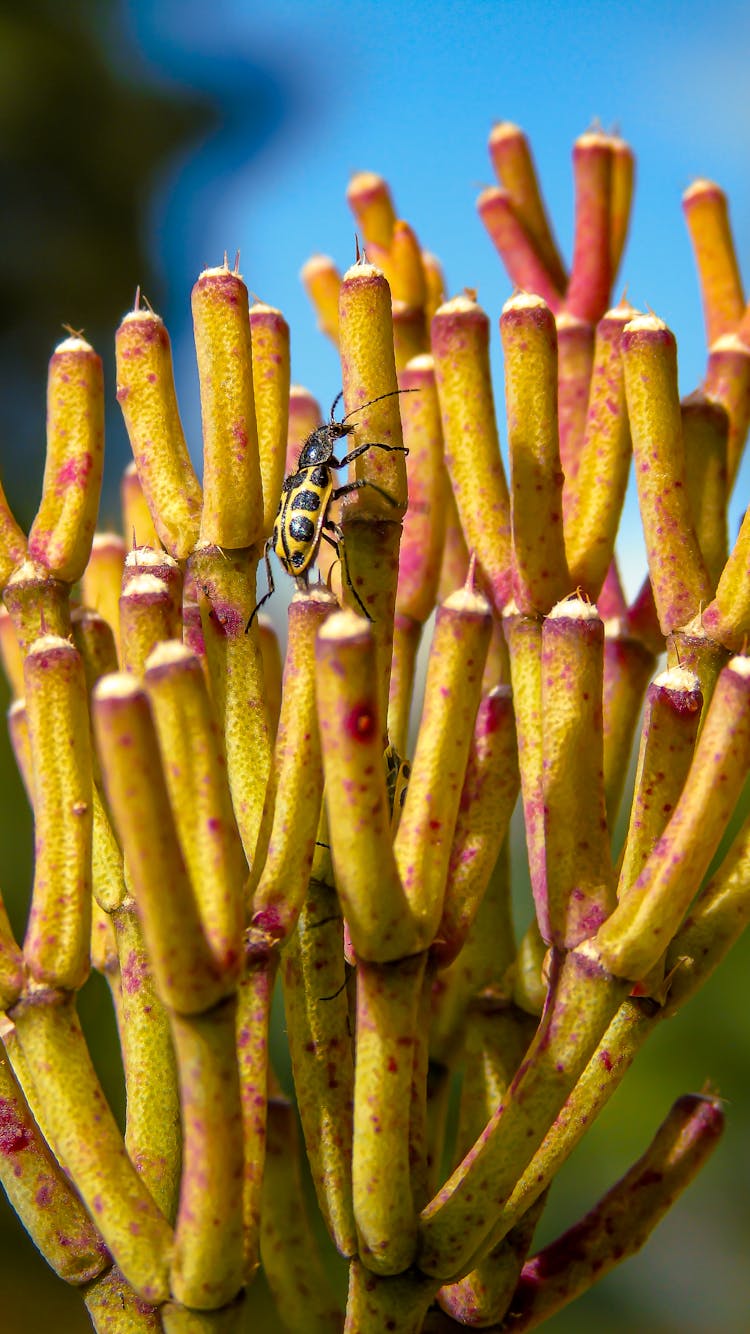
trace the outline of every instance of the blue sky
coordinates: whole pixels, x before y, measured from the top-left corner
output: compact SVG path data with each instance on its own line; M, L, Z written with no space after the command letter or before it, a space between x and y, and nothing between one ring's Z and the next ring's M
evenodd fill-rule
M705 354L698 291L680 204L681 191L698 175L715 178L729 192L737 246L750 284L750 108L747 92L750 10L741 4L674 3L524 4L470 0L448 4L280 0L262 6L233 0L131 0L125 15L135 45L155 74L216 92L224 104L223 128L173 168L157 194L150 222L155 249L168 281L167 319L175 342L178 382L190 435L197 439L197 393L189 319L189 287L200 269L239 247L249 289L283 310L292 328L293 375L328 405L340 385L336 354L319 333L299 282L299 266L314 251L332 254L344 268L353 258L353 225L343 194L353 169L379 170L391 183L398 211L443 261L450 293L474 286L492 319L499 400L501 381L496 318L510 290L507 278L475 214L475 196L492 178L486 146L489 129L500 118L519 122L530 137L559 240L569 254L572 226L571 144L596 116L606 128L617 125L636 151L639 167L634 216L621 279L633 304L650 307L670 324L678 338L682 390L688 393L702 377ZM640 574L636 542L625 564L631 586ZM263 113L247 124L251 89Z

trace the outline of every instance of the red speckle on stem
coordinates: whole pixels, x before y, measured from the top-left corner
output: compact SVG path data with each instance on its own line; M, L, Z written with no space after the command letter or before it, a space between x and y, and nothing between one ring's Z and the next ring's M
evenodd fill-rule
M121 978L123 987L128 994L133 994L139 991L146 975L145 960L135 951L130 951L121 969Z
M0 1155L10 1155L22 1151L30 1146L32 1139L30 1130L19 1120L16 1109L12 1101L0 1097Z
M55 488L59 495L70 487L77 486L83 488L93 465L92 456L87 452L80 456L69 459L58 471L55 481Z
M374 713L369 704L359 704L354 706L345 719L344 726L346 733L355 741L364 742L368 741L374 736L376 729L376 723Z

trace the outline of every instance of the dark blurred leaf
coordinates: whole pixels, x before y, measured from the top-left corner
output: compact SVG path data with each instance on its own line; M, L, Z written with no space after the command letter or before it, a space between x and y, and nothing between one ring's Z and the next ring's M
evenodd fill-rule
M154 181L168 159L217 123L218 112L209 97L179 86L157 87L121 59L122 74L116 71L110 53L122 58L123 35L117 32L119 7L111 0L71 0L64 5L38 0L21 5L5 0L0 5L0 179L3 203L0 212L0 397L3 415L3 453L7 460L8 447L39 486L44 407L37 394L45 364L66 319L83 328L100 351L134 296L134 275L158 301L158 279L145 242L144 216ZM19 497L19 509L25 510L29 501Z

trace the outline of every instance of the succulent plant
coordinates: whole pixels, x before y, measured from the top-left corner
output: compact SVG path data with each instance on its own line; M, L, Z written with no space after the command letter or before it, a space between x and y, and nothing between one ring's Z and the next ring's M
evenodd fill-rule
M255 1271L262 1265L284 1329L316 1333L534 1328L638 1248L714 1147L724 1119L713 1093L680 1097L636 1164L579 1223L534 1255L533 1238L552 1181L651 1033L700 988L750 918L750 827L745 821L707 880L750 768L749 518L729 553L726 509L750 418L750 332L722 192L700 181L684 197L703 290L710 353L703 386L679 402L675 337L656 316L609 302L629 223L634 158L623 140L595 130L575 143L576 241L569 275L554 243L525 136L504 123L489 138L500 185L482 192L478 210L518 289L501 310L510 481L502 462L489 365L489 320L470 291L446 301L440 267L395 210L385 181L361 172L347 191L365 249L345 275L319 255L302 272L323 329L339 346L352 475L340 498L301 449L323 422L315 397L290 381L289 330L279 310L255 303L228 262L200 274L192 298L203 424L203 476L198 482L181 427L166 327L139 299L116 333L118 394L135 458L123 481L123 534L95 534L103 461L102 364L81 335L67 337L50 360L47 459L40 507L27 538L0 495L1 651L14 694L9 730L36 820L34 888L22 947L0 912L0 1177L19 1216L60 1278L80 1287L97 1331L232 1331L253 1320ZM76 996L93 966L108 979L122 1046L128 1117L123 1137L103 1095L77 1014ZM290 603L285 661L271 621L258 615L257 571L268 544L298 543L306 564ZM650 574L632 605L622 593L614 547L633 455ZM508 827L520 797L536 917L519 943L513 929ZM332 1245L350 1264L346 1309L331 1284L304 1199L303 1154ZM299 1121L269 1062L269 1017L275 985L282 989ZM628 831L619 856L611 838L642 716ZM426 626L430 640L423 688L415 664ZM457 1128L446 1117L451 1089L460 1099Z

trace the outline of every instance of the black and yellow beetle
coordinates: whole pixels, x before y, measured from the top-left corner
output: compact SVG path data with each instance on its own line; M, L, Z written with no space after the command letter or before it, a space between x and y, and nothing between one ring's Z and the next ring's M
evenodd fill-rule
M417 390L395 390L379 396L355 409L340 421L335 420L335 410L343 395L339 393L332 406L329 421L312 432L303 444L296 471L285 478L279 506L272 533L265 545L264 557L268 584L267 591L254 607L247 624L248 631L259 610L272 595L275 587L268 553L273 550L286 572L296 579L307 581L309 570L316 558L322 539L334 547L341 559L345 578L364 616L371 619L349 576L341 527L328 517L330 504L366 486L375 491L391 505L396 505L394 498L374 482L364 479L349 481L338 487L333 486L332 470L342 469L371 449L409 453L404 446L372 442L362 443L339 460L334 457L335 442L351 434L356 428L354 424L347 424L348 418L381 400L399 393L412 392Z

